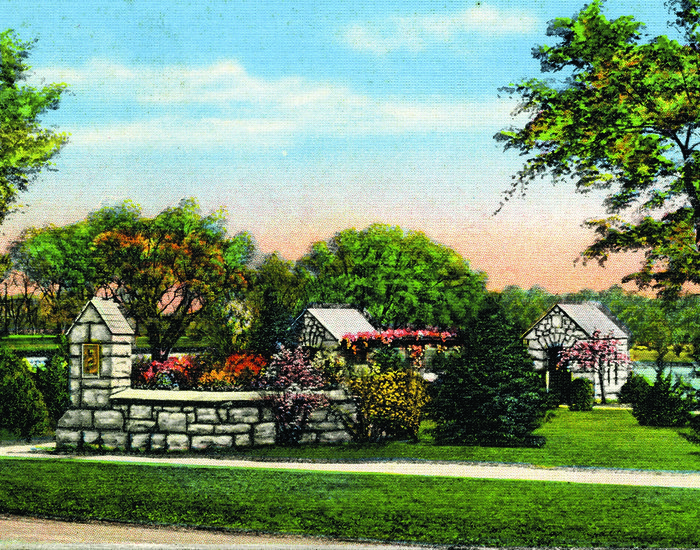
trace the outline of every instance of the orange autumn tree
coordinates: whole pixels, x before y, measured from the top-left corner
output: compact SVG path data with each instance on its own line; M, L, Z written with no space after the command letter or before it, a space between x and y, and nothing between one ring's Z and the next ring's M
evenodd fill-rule
M244 271L253 249L250 237L243 233L230 238L226 232L224 215L219 211L204 217L195 199L186 199L173 208L167 209L152 219L139 217L130 224L99 234L93 242L95 255L100 259L100 283L105 293L121 305L128 316L136 320L146 331L153 360L159 361L166 360L172 348L193 320L204 313L220 295L241 289L245 284Z

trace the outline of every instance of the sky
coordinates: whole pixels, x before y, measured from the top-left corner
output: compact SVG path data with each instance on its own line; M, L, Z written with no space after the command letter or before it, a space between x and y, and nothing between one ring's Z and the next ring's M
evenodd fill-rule
M511 117L515 104L498 89L526 78L544 77L531 53L533 46L555 43L545 34L549 20L575 15L585 3L566 0L421 1L182 1L110 0L60 1L0 0L0 22L26 40L37 40L30 54L31 84L65 82L70 90L58 109L43 116L41 122L71 136L55 160L55 171L43 172L21 199L22 208L0 227L0 244L14 241L26 227L73 223L98 208L130 200L142 206L145 215L153 215L187 197L196 197L205 213L225 208L230 232L249 231L261 253L277 251L291 261L306 253L313 242L327 239L343 229L381 223L419 231L459 252L474 269L487 273L489 289L539 286L556 293L608 288L637 266L638 256L613 257L604 269L574 261L595 236L581 223L604 214L601 194L575 194L573 185L536 182L523 197L515 197L494 215L523 159L492 139L497 132L523 120ZM607 16L635 15L652 35L671 33L664 3L608 0L604 8Z

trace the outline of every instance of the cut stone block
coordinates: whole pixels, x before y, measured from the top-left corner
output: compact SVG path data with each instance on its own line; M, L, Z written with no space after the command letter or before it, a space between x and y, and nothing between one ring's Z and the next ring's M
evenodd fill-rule
M185 433L187 430L187 418L185 413L177 412L160 412L158 415L158 422L159 430L165 432Z
M167 434L166 441L167 449L173 451L184 451L189 450L190 446L189 441L189 437L184 434Z
M122 413L120 411L112 410L104 410L102 411L95 411L94 416L94 427L99 430L121 430L123 427L124 421Z

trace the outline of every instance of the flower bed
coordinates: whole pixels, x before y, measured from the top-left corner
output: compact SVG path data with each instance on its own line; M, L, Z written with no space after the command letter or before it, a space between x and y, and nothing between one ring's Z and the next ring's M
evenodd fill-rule
M263 356L255 354L235 354L222 361L209 362L201 357L190 355L169 358L163 362L151 361L144 357L140 357L133 361L131 377L131 387L138 389L224 391L254 390L261 387L261 381L268 363Z

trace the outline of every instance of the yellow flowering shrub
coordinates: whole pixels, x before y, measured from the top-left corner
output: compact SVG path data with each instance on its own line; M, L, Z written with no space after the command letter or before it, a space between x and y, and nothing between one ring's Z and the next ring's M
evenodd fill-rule
M375 441L400 437L416 438L424 410L429 398L425 381L411 370L392 370L384 373L348 379L347 384L356 404L356 420L348 427L358 441Z
M211 389L230 389L236 385L237 375L238 374L221 369L223 370L212 370L202 375L198 380L198 385L201 387L205 387Z

